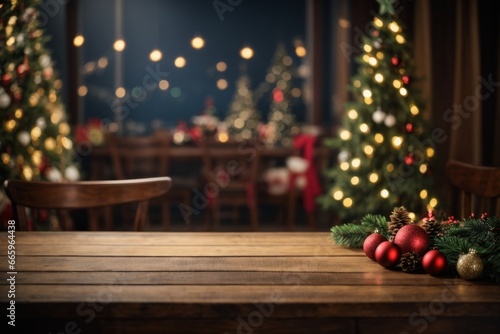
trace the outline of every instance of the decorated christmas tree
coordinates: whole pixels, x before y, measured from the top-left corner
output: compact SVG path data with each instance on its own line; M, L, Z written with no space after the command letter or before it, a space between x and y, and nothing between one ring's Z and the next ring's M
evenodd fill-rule
M270 145L275 145L290 146L292 143L292 136L298 132L298 128L295 125L295 119L291 109L291 91L293 72L292 64L293 60L287 53L285 47L280 43L274 56L273 64L266 76L266 81L274 85L272 92L272 99L268 116L268 122L265 128L264 141Z
M65 112L58 92L62 84L55 74L49 50L46 49L45 44L48 38L40 27L37 19L38 11L35 0L14 1L0 5L0 128L0 181L10 178L29 180L48 180L52 181L75 180L79 178L79 173L72 160L73 154L73 142L70 137L70 127L65 119Z
M257 111L253 97L253 93L250 87L250 81L247 75L242 75L238 80L236 84L236 92L230 106L228 115L225 120L229 134L239 141L252 138L257 134L257 130L260 120L260 115Z
M442 134L429 131L427 122L422 115L423 106L419 100L413 82L412 52L402 25L394 11L393 0L378 0L381 4L379 15L373 19L371 31L364 37L360 46L361 54L355 58L358 65L357 75L353 75L351 89L354 101L346 105L342 128L338 132L338 137L327 141L330 146L338 151L338 163L326 172L333 182L322 200L324 205L332 208L344 219L359 219L370 212L388 215L394 207L404 205L411 206L414 211L409 214L413 220L416 214L422 215L437 205L437 199L432 196L432 178L431 159L435 154L435 141L440 140Z

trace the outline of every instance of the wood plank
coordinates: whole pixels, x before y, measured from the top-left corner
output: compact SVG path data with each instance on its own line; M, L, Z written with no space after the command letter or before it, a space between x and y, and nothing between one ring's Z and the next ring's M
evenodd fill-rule
M275 256L312 256L316 257L325 256L345 256L366 257L365 255L353 250L346 248L333 249L332 247L319 246L283 245L249 246L244 245L232 246L219 246L215 245L199 246L186 246L182 245L172 246L138 246L133 244L129 245L92 245L88 244L82 245L77 244L71 245L59 245L55 247L49 244L43 245L23 245L17 247L17 256L105 256L109 257L116 256L194 256L202 257L207 256L224 256L229 257L240 256L258 256L262 257ZM0 254L7 255L7 249L5 246Z
M139 302L156 303L190 303L213 304L223 303L236 304L243 304L251 302L272 303L323 303L327 304L348 303L381 303L402 304L424 302L429 303L442 297L454 303L477 303L477 308L500 307L500 286L487 286L473 285L465 287L460 285L436 286L415 286L411 288L404 286L392 286L388 287L372 286L343 286L336 285L320 286L312 286L296 285L292 286L250 285L243 288L239 285L214 285L206 286L174 285L146 286L142 285L132 286L106 285L102 286L82 285L23 285L21 289L16 289L16 302L84 302L93 299L117 303ZM8 286L3 285L0 288L0 301L6 302Z
M217 272L209 271L204 273L194 272L87 272L83 274L79 272L19 272L16 278L16 285L44 284L53 285L61 284L74 285L104 285L108 284L129 285L244 285L298 285L363 285L386 286L394 285L407 286L421 285L432 286L442 286L447 278L438 278L427 275L410 275L392 271L388 271L383 274L377 273L317 273L306 272L302 273L292 272L250 272L246 271L226 272ZM456 284L465 285L487 285L487 282L475 282L462 280ZM0 276L0 284L7 284L7 275L4 271Z
M335 248L340 247L334 246L329 233L321 232L276 232L270 233L254 232L236 233L196 232L170 232L166 233L158 232L80 232L48 232L16 232L16 245L48 245L72 245L76 244L109 245L166 245L170 246L177 245L191 245L195 246L210 245L215 245L219 246L228 245L292 245L313 246L318 245L331 246ZM0 238L0 244L7 244L7 237L4 233Z
M365 257L356 258L339 256L335 257L118 257L55 257L33 256L28 257L18 256L16 260L16 268L17 272L30 271L50 271L57 272L62 271L93 272L127 271L134 272L158 271L162 272L183 271L201 272L210 271L262 271L281 272L285 271L298 272L348 272L385 273L387 270ZM0 267L7 268L7 261L6 257L0 257Z

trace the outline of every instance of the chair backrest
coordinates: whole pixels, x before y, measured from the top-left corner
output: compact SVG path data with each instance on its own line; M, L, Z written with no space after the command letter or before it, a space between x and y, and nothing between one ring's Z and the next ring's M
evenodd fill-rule
M26 230L27 224L26 208L45 209L77 209L101 207L135 202L139 202L134 223L134 230L141 230L143 226L148 200L166 194L171 187L171 180L168 176L151 178L124 180L100 181L85 181L64 183L42 182L31 182L19 180L6 180L4 184L7 195L11 200L16 218L19 222L21 230Z
M500 199L500 168L479 166L469 164L453 160L449 160L446 169L447 174L452 184L460 189L461 201L460 199L461 213L462 217L468 217L473 211L486 212L496 214L500 214L500 204L498 203Z
M151 136L133 137L124 137L110 134L107 139L111 155L115 177L122 180L125 179L150 177L165 176L169 174L169 161L170 135L165 132L157 132Z
M230 179L221 181L227 181L232 184L239 183L243 184L256 183L258 179L260 158L259 147L253 141L239 142L231 142L221 143L209 140L202 141L203 161L203 173L205 179L214 181L214 177L227 177Z

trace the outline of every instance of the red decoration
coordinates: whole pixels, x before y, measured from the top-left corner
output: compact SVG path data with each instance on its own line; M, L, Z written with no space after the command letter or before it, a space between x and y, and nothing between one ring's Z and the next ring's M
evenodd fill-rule
M282 90L278 88L275 88L273 91L273 100L278 103L281 103L283 101L284 97Z
M379 37L379 31L378 30L374 30L373 32L373 36L377 37L378 35Z
M429 250L423 257L422 260L422 266L425 271L431 275L436 276L444 272L447 267L447 262L446 258L444 254L438 250Z
M402 82L406 85L408 85L410 83L410 79L409 76L405 75L402 77Z
M417 225L411 224L402 227L397 233L393 242L398 245L403 253L407 253L413 251L423 255L427 249L429 244L429 240L427 232L421 227Z
M414 129L414 125L411 123L407 123L405 127L406 132L409 133L413 133Z
M375 251L375 258L377 262L381 265L386 268L390 268L395 266L399 263L402 253L400 247L394 243L390 241L384 241L378 245Z
M28 58L25 54L24 61L24 62L17 67L17 72L20 77L24 77L30 69Z
M5 73L1 78L2 84L5 88L6 87L11 84L12 79L12 75L10 73Z
M391 64L394 66L398 66L400 64L400 60L397 56L393 56L391 59Z
M412 155L410 154L408 154L404 159L405 164L410 165L412 165L414 163L414 159Z
M374 261L376 261L375 256L375 251L378 246L383 242L388 240L382 235L377 233L373 233L366 238L363 244L363 249L365 253L368 257Z

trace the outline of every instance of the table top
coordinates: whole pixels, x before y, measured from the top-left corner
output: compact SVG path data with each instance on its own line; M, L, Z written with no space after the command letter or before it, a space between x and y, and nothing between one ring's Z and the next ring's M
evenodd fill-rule
M288 333L301 333L302 319L313 319L318 332L333 332L342 328L341 332L354 332L361 326L389 326L386 322L377 321L377 317L400 318L401 328L419 329L408 319L422 308L438 309L441 318L458 317L452 321L458 329L468 324L486 332L500 325L500 286L486 282L472 282L453 277L435 277L425 274L409 274L383 268L365 256L361 250L334 246L327 232L256 233L183 233L135 232L16 232L16 294L19 322L26 318L41 318L40 324L51 325L59 323L53 319L74 319L81 326L98 326L100 331L110 330L111 318L131 322L127 328L136 330L131 319L160 318L164 330L167 323L181 333L180 319L197 319L190 324L200 330L211 323L222 333L230 327L232 333L240 326L251 326L258 323L261 330L271 327L272 333L279 333L276 321L288 319ZM80 314L88 300L95 300L100 308L95 313L109 321L85 323L86 317ZM0 237L0 268L7 268L7 238L5 234ZM4 269L0 274L0 303L7 302L7 273ZM145 322L135 322L136 326L143 326Z

